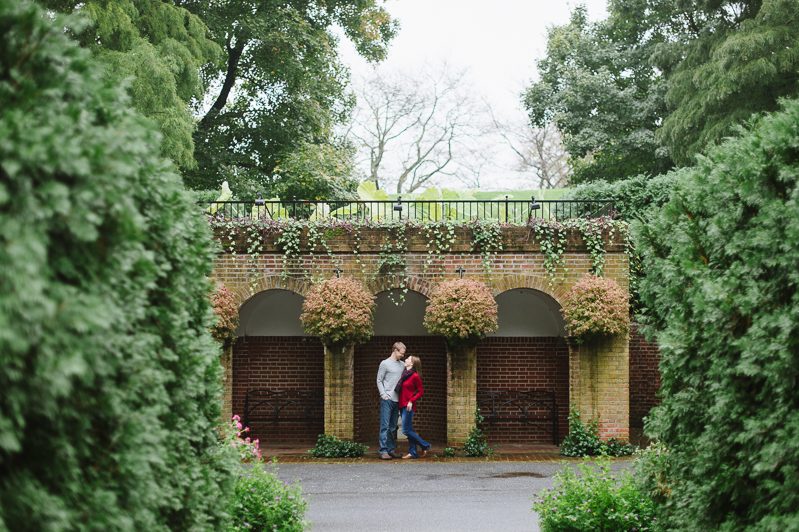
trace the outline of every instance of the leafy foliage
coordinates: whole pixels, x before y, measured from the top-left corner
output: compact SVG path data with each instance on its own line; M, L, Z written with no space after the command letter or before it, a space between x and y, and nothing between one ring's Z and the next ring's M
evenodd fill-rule
M606 441L602 441L599 437L598 426L598 420L589 421L587 425L582 423L579 411L572 409L568 417L569 423L569 433L561 443L559 453L564 456L581 457L596 456L600 455L620 457L632 455L635 451L635 446L615 438L610 438Z
M80 33L84 23L73 18L52 16L32 2L0 0L0 264L0 500L0 528L17 531L116 530L120 531L217 530L226 528L227 491L232 487L234 463L228 454L217 452L216 424L220 389L219 346L211 339L212 314L207 297L214 253L209 228L185 194L171 166L158 157L160 136L151 123L132 112L124 90L104 78L88 52L69 40L66 33Z
M488 286L479 281L466 279L457 279L440 283L429 299L424 319L424 325L430 333L443 335L447 341L452 343L477 341L497 329L497 304Z
M292 485L284 483L272 472L260 465L241 472L231 497L231 510L232 524L227 532L269 532L275 530L291 532L301 532L310 529L310 523L303 518L309 506L303 497L299 482Z
M654 530L657 522L652 502L638 493L635 484L635 478L629 470L624 470L618 475L613 474L610 464L607 460L601 460L596 464L583 463L575 468L564 463L564 470L555 474L556 486L533 495L533 510L538 513L542 532L594 532L598 531L633 532Z
M317 442L314 447L309 452L314 458L359 458L363 456L365 452L369 447L359 443L340 439L331 435L320 434Z
M464 443L463 448L464 453L469 457L480 457L491 456L494 454L496 446L489 445L487 441L487 435L478 426L484 421L484 417L480 415L479 407L475 413L475 418L474 425L471 429Z
M580 343L604 336L624 334L629 333L629 303L627 293L613 280L587 274L576 283L564 297L561 312L572 335Z
M217 318L217 322L211 329L212 335L215 340L221 343L232 342L235 338L235 334L238 328L239 322L238 303L233 292L228 289L223 283L217 281L215 289L211 297L211 303L215 314Z
M657 506L667 528L683 530L785 530L794 528L799 516L799 493L795 471L799 465L799 451L794 427L799 426L799 398L795 390L799 369L799 301L795 292L799 267L799 168L798 145L799 101L785 101L783 111L749 123L749 128L700 159L696 168L679 170L673 198L650 224L635 224L635 236L643 254L647 275L640 292L648 308L648 333L656 333L661 352L662 405L654 409L647 426L648 434L669 447L665 468L670 493Z
M656 175L667 171L672 165L668 150L662 149L654 135L665 112L664 94L665 86L656 69L648 64L648 57L662 37L658 32L647 33L644 29L625 27L621 21L642 23L647 21L636 20L639 9L612 9L624 2L610 2L611 19L590 24L585 6L576 6L569 24L548 28L547 57L538 61L539 81L531 85L524 94L523 102L535 127L544 127L552 121L561 133L573 170L568 182L573 185L603 179L607 181L622 180L642 173Z
M676 180L673 172L652 177L642 174L622 180L609 182L601 179L569 189L562 198L572 200L600 200L615 199L614 205L618 218L628 221L639 220L646 221L653 210L661 207L669 201Z
M362 343L368 340L373 334L373 317L375 306L374 298L359 281L348 277L340 277L327 280L317 284L309 291L303 304L303 313L300 318L305 331L320 338L324 345L348 345Z

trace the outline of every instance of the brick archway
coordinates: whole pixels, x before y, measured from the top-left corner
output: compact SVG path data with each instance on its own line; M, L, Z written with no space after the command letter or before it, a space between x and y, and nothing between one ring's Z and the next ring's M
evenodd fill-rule
M435 287L434 283L416 276L409 276L405 279L399 279L394 276L389 276L385 277L380 277L366 283L367 289L374 295L384 292L399 289L407 289L421 294L429 298L432 291Z
M517 275L507 275L493 281L488 285L492 288L494 297L509 290L525 288L535 290L543 293L549 296L562 306L562 301L566 294L565 290L559 287L550 285L550 281L543 277L531 275L515 274Z
M256 283L253 291L250 290L252 285L248 284L240 287L234 294L239 304L240 310L247 302L260 293L269 290L284 290L296 293L304 297L312 287L311 283L305 280L293 278L285 278L281 275L264 275Z

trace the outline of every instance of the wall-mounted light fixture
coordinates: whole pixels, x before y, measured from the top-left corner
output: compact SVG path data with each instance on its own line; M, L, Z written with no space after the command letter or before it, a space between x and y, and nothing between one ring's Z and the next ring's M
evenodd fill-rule
M529 208L530 208L531 211L540 209L540 204L536 202L534 196L531 196L532 201Z
M259 192L259 195L257 199L255 199L254 204L260 206L265 205L265 201L262 197L262 193Z
M337 278L339 278L341 273L343 273L343 270L337 268L334 270L334 274L335 272Z
M462 279L463 277L463 273L467 272L466 271L463 267L459 266L455 271L459 274L459 278Z
M403 209L402 205L401 204L401 196L398 196L398 203L393 206L393 210L401 213Z

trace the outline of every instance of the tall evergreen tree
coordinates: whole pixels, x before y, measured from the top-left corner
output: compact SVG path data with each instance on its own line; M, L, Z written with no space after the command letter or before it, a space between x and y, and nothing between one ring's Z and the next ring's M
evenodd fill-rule
M0 0L0 270L0 528L3 532L99 530L131 531L212 531L226 528L226 506L234 466L218 451L215 427L219 414L219 349L208 331L212 316L206 296L213 257L210 229L190 201L170 163L158 157L160 136L153 124L133 112L125 90L104 77L89 52L69 40L64 30L81 35L82 24L72 18L54 17L26 0Z

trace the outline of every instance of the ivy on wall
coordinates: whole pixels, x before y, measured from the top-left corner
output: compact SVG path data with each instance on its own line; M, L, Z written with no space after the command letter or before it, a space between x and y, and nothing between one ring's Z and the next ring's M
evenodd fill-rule
M352 252L363 275L374 281L380 278L389 278L394 285L403 287L397 297L391 295L393 302L400 304L408 290L407 264L409 239L414 233L422 235L426 240L427 252L422 264L423 272L435 275L444 273L442 257L450 253L457 240L456 229L468 229L473 235L470 252L480 254L483 273L487 277L491 277L498 253L503 250L502 229L506 227L528 227L528 238L534 237L545 257L544 264L550 284L564 281L568 273L565 254L569 235L576 233L581 236L592 261L591 273L602 277L605 261L604 242L613 240L617 231L627 234L627 223L610 217L594 218L578 218L562 220L532 219L525 225L501 223L495 219L483 219L463 221L372 220L327 218L315 219L296 219L292 218L264 219L251 218L231 219L209 216L212 227L220 232L222 249L235 257L236 242L243 242L247 253L248 271L251 275L250 290L253 294L266 237L276 235L275 243L283 253L282 266L282 277L299 276L317 282L329 276L329 270L320 268L316 260L319 253L327 255L335 270L340 269L343 260L330 249L329 239L347 234L353 242ZM377 265L370 270L361 259L363 235L366 231L384 230L387 236L380 240ZM302 250L307 250L308 257L303 261Z

